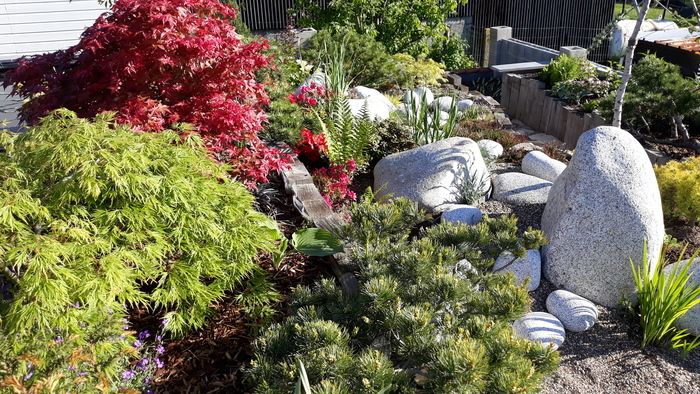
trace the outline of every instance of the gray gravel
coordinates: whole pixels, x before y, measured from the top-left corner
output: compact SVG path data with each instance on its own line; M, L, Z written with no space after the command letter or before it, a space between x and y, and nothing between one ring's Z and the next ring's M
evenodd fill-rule
M546 394L607 393L628 393L632 394L659 393L700 393L700 352L696 351L685 359L679 352L651 347L640 349L639 328L632 326L621 311L599 306L599 321L592 329L581 333L567 332L566 342L560 347L561 363L559 369L544 381L542 393ZM544 303L548 294L556 289L552 284L543 279L540 287L531 294L534 299L532 311L546 311Z

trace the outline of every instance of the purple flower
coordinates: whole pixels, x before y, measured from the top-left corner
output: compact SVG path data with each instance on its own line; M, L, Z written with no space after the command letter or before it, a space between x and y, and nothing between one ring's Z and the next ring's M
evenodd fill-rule
M86 372L79 372L77 375L77 376L82 377L86 376L89 374Z
M138 368L142 370L146 369L149 363L149 359L147 358L143 358L145 359L142 359L138 362L137 367Z
M155 349L156 353L159 355L161 355L165 353L165 349L162 345L158 345Z
M155 338L157 342L161 342L162 341L162 337L161 335L157 335Z
M152 335L146 329L138 334L138 339L140 340L144 340L150 337Z
M54 341L59 344L60 344L64 342L64 339L60 336L59 336L54 339Z
M127 370L122 373L122 378L125 380L129 380L133 379L136 375L136 373L132 370Z
M30 380L34 373L34 372L30 370L26 375L25 374L24 381Z
M164 362L158 358L155 358L155 362L158 370L164 367Z
M135 342L134 340L133 347L135 348L139 348L144 344L140 341L142 340L136 340Z

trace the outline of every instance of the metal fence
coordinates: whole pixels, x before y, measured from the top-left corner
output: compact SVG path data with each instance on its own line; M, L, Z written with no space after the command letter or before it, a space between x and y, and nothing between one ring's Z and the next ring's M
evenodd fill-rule
M495 26L509 26L513 28L513 37L518 39L558 50L562 46L574 45L589 48L596 37L604 31L614 19L615 0L473 0L473 17L472 52L477 61L481 62L483 55L485 32L487 28ZM607 61L608 40L604 39L599 46L590 52L589 58L594 61Z
M513 37L554 49L564 45L576 45L588 48L596 37L613 19L615 0L470 0L466 5L460 6L454 16L461 17L473 17L473 23L470 46L476 59L480 61L483 55L484 35L485 29L494 26L505 25L513 27ZM242 10L242 19L252 31L280 30L294 24L295 16L290 10L294 7L295 0L238 0ZM601 47L591 52L591 60L602 61L607 58L607 41ZM332 0L314 0L322 7L326 7Z

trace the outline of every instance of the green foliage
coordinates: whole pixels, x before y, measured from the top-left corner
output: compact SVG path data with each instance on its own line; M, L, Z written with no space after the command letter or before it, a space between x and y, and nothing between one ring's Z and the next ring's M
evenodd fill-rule
M465 42L459 38L452 36L436 39L431 48L430 51L429 57L442 64L449 70L460 70L478 67L478 65L472 57L467 54L467 47Z
M584 101L603 97L611 93L617 87L610 81L606 80L602 80L596 77L589 77L584 79L568 80L562 81L553 86L552 94L566 101L581 105Z
M444 75L445 71L444 66L431 59L426 59L423 55L416 58L408 54L400 53L392 56L394 64L386 81L387 85L394 86L404 89L411 89L417 86L436 86L445 81Z
M164 314L164 329L176 336L204 324L212 306L234 288L245 289L236 299L246 307L262 310L275 296L255 260L259 251L272 251L280 233L273 221L252 209L253 198L242 185L229 179L226 167L212 162L197 135L180 136L177 132L135 133L128 127L116 124L110 114L98 116L93 122L79 118L68 110L57 110L21 135L11 137L4 133L0 165L0 284L10 283L9 299L0 300L1 350L8 352L9 368L0 368L0 375L24 374L30 361L37 369L27 385L47 377L68 384L65 369L74 364L88 363L82 371L90 374L86 384L93 388L103 380L108 390L129 355L129 337L121 327L129 305L144 306ZM62 338L62 344L57 346L55 338Z
M700 221L700 157L694 157L682 162L673 161L661 166L657 166L655 170L662 199L664 214L669 217L680 218L694 222Z
M415 232L415 228L426 219L426 214L408 200L396 199L385 205L373 204L370 197L351 207L351 222L343 231L350 261L355 266L361 294L351 297L331 280L323 279L311 287L297 287L292 296L293 315L266 330L254 343L255 356L249 375L258 393L287 393L293 390L299 375L299 360L306 366L311 392L377 393L383 389L391 393L448 392L489 393L536 393L544 376L555 369L558 359L557 353L536 343L514 337L510 322L528 310L530 300L525 289L515 285L513 276L492 274L490 270L496 257L506 249L522 256L527 248L539 247L543 239L541 232L529 230L523 239L517 239L516 218L487 219L475 226L442 224ZM462 259L468 260L475 269L465 269Z
M695 306L700 304L700 287L693 287L688 284L690 277L689 269L691 264L682 262L685 254L685 248L681 253L679 259L668 272L664 272L665 260L662 252L655 267L651 267L647 257L647 250L645 245L640 266L636 265L634 261L630 260L631 266L636 288L638 314L643 333L642 347L661 344L668 342L672 348L681 348L687 353L700 345L700 339L691 339L687 331L676 328L674 324L677 320ZM697 253L690 258L691 263L697 257Z
M353 85L373 87L382 87L386 78L387 72L392 69L393 65L392 59L382 44L376 41L372 35L358 33L353 29L346 27L337 27L333 28L327 28L318 32L308 43L303 53L305 59L317 62L322 59L322 54L327 51L333 52L338 50L342 45L345 53L344 62L344 68Z
M343 251L343 246L339 239L331 233L323 229L317 228L308 228L295 232L292 236L292 246L299 252L308 256L329 256Z
M588 60L579 58L572 57L567 55L561 55L555 59L542 70L540 74L540 79L546 83L550 87L554 87L559 83L565 81L578 80L596 76L595 71Z
M383 44L390 53L407 52L414 56L427 55L430 51L430 43L442 43L449 29L445 22L449 15L455 11L458 4L464 4L467 0L334 0L323 10L315 0L296 1L296 10L300 12L301 17L299 21L302 26L320 29L334 25L347 26L353 28L361 34L368 34L375 37L377 41ZM451 53L452 48L448 48L447 56Z
M634 66L631 79L626 92L623 111L625 115L623 120L626 126L636 130L645 129L661 137L669 137L669 131L674 129L673 117L678 117L681 121L685 118L700 112L700 82L694 79L684 78L678 66L650 54L648 54ZM600 106L604 116L611 119L615 98L612 94L603 100Z
M459 121L460 114L457 108L457 100L453 99L450 109L448 112L448 118L444 120L441 117L442 111L438 105L428 105L427 99L425 95L420 95L420 101L413 99L406 103L406 121L413 130L413 140L418 145L428 144L451 137Z
M412 149L417 147L413 139L413 129L399 120L393 117L376 124L376 130L377 140L370 150L370 157L375 161L392 154Z

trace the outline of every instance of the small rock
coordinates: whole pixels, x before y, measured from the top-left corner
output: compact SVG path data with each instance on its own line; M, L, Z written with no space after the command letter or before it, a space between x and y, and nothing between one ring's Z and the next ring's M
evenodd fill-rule
M461 279L468 279L472 275L476 275L479 273L472 265L468 260L462 259L455 264L453 271L456 276Z
M565 342L565 329L561 322L554 316L548 313L542 312L532 312L527 314L513 323L514 334L525 339L539 342L545 345L549 345L556 350Z
M549 294L546 300L546 305L548 312L558 318L567 330L575 332L582 332L591 328L598 321L598 310L594 303L584 298L565 290L557 290Z
M492 140L485 139L477 142L485 159L493 160L498 158L503 155L504 150L503 146L499 143Z
M393 197L405 197L419 204L422 208L432 211L447 204L459 204L462 200L468 179L481 179L481 184L476 187L485 196L490 188L490 175L476 143L471 139L460 137L452 137L406 151L393 154L381 159L374 168L374 188L378 198Z
M557 178L566 168L566 164L557 160L551 158L544 153L539 151L532 151L523 158L521 167L524 173L530 175L552 182L554 182Z
M481 210L475 206L459 204L451 204L446 207L442 214L441 219L442 222L457 223L462 223L470 225L474 225L480 222L483 218L483 214Z
M475 104L473 100L467 99L462 100L458 101L457 105L457 109L460 111L465 111L470 108Z
M432 103L433 106L437 106L440 110L445 112L449 112L454 102L455 102L455 98L448 96L443 96L435 99Z
M429 106L434 100L434 95L430 89L426 87L418 87L410 91L406 92L403 98L403 102L410 105L410 103L415 101L417 104L421 104L423 96L425 96L426 101Z
M700 336L700 305L696 305L682 316L676 321L676 326L681 329L686 329L691 334L695 336ZM679 270L685 267L686 264L691 264L688 270L690 278L686 285L687 287L694 288L700 286L700 258L697 258L691 262L689 259L678 263L669 264L668 266L664 267L663 271L668 274L679 264L683 264L677 269Z
M441 127L445 125L448 121L450 117L449 113L444 111L440 111L440 115L439 124Z
M513 273L517 279L518 284L523 285L529 279L527 290L530 292L535 290L539 287L541 278L541 258L539 250L528 250L524 256L519 258L507 251L503 252L497 259L493 267L493 272L500 274Z
M549 192L552 186L551 182L530 175L514 172L497 175L493 178L493 192L492 199L499 201L518 205L541 204L545 204L548 198Z
M539 142L545 144L563 144L560 140L553 136L543 133L535 133L537 134L533 134L529 135L529 137L532 141Z
M514 152L526 152L528 153L532 151L539 151L541 148L531 142L525 142L514 145L510 149Z

